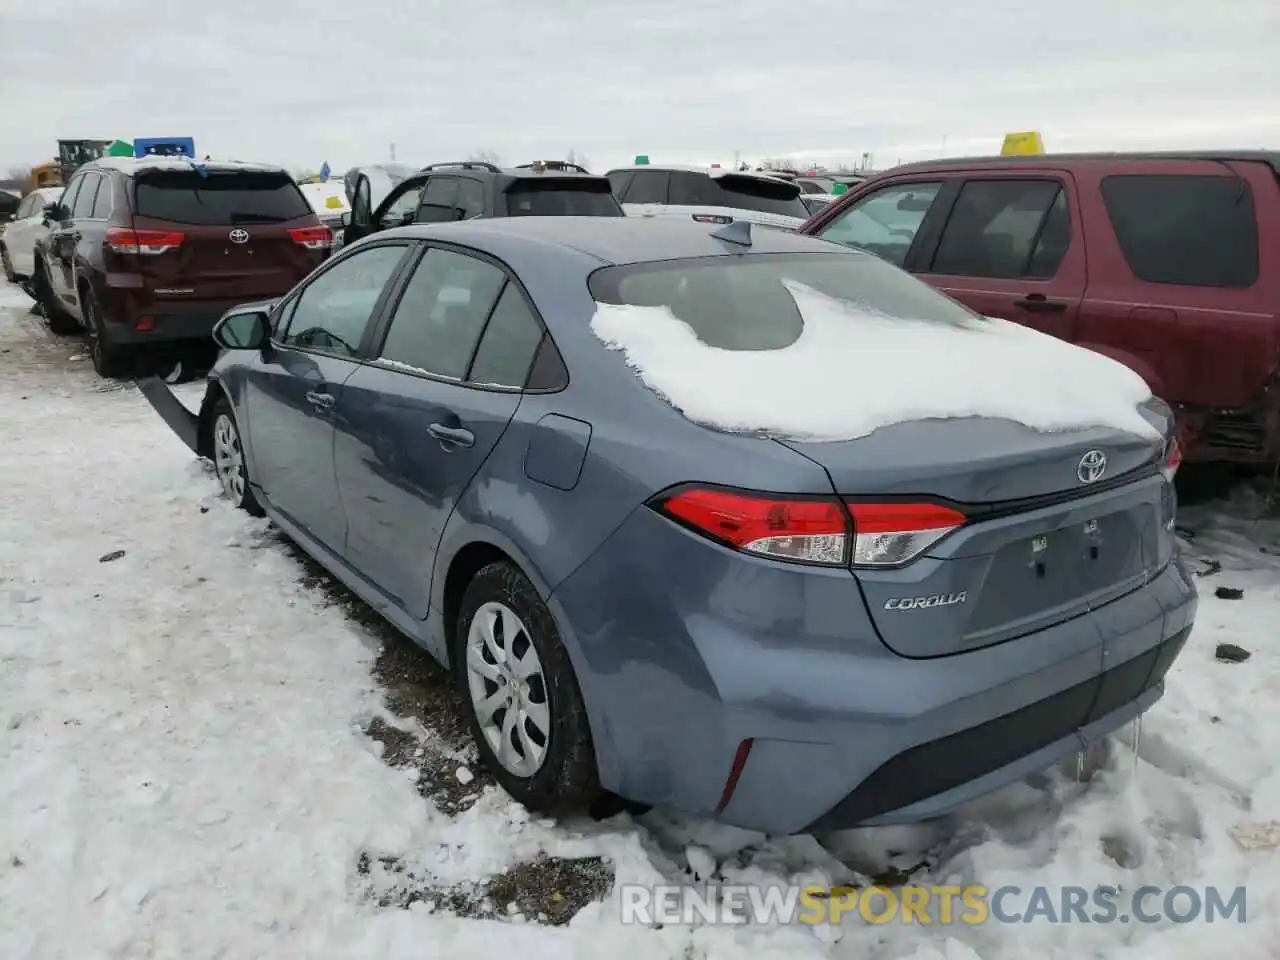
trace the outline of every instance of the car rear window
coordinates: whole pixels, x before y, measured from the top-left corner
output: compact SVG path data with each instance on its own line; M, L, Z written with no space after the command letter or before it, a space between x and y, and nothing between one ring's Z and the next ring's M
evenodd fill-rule
M281 222L306 216L314 211L294 182L286 173L247 171L223 172L211 171L204 175L195 170L159 170L137 174L135 186L135 211L137 216L183 223L212 225Z
M874 313L888 317L953 325L970 325L977 315L905 272L870 254L853 253L757 254L662 261L606 267L594 272L588 280L593 299L603 303L667 308L710 346L730 350L772 350L787 347L798 339L804 324L793 297L781 281L795 281Z
M804 219L810 215L800 198L800 190L793 182L776 182L759 177L737 176L732 174L714 177L704 174L680 171L672 173L668 203L674 205L715 206L788 216Z
M512 216L624 216L623 212L613 194L608 180L602 178L591 180L517 180L507 188L508 214Z

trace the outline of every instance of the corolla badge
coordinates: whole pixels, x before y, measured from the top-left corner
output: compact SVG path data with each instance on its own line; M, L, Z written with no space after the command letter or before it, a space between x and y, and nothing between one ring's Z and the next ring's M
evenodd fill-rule
M230 231L228 235L231 242L238 244L246 243L249 239L249 232L241 228L237 228Z
M1093 484L1102 478L1106 470L1108 459L1104 451L1093 449L1086 452L1079 461L1077 468L1077 477L1082 484Z
M884 603L884 610L906 610L925 609L962 604L967 601L967 591L954 592L927 596L903 597L891 598Z

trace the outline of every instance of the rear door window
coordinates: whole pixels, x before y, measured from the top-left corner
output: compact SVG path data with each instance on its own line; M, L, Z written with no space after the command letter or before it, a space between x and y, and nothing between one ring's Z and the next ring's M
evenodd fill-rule
M455 203L457 220L465 220L485 215L485 190L483 185L478 181L462 177L459 181L458 191Z
M90 216L95 219L106 219L112 214L112 192L113 184L110 176L104 175L101 179Z
M730 174L718 177L690 171L673 171L670 176L669 203L673 205L726 207L807 219L808 211L799 197L799 191L795 184L756 177Z
M1106 176L1101 183L1102 198L1127 264L1138 279L1154 283L1227 288L1251 287L1259 276L1258 232L1251 188L1245 180L1230 176L1194 175L1125 175Z
M92 212L97 190L101 177L95 174L86 174L83 184L76 198L72 212L72 216L77 219L88 219Z
M508 215L513 216L623 216L622 211L606 179L540 179L516 179L507 190Z
M541 323L533 314L517 286L509 281L502 292L485 328L468 376L469 380L481 385L523 388L543 335Z
M854 202L835 219L824 226L818 235L824 239L868 251L898 266L903 265L923 221L942 187L942 182L914 182L887 186Z
M964 184L950 213L931 266L926 272L943 275L1007 279L1032 278L1035 273L1042 279L1052 276L1066 251L1062 230L1066 209L1061 183L1056 180L1010 179L1006 180L971 180ZM1038 260L1035 255L1054 211L1058 214L1053 233L1049 238L1054 244L1041 248Z
M415 370L457 380L464 379L484 327L506 281L503 271L486 261L448 250L431 248L419 263L396 307L378 359Z
M666 204L668 175L666 171L650 170L636 171L623 201L629 204Z
M135 214L140 217L198 225L234 225L283 222L314 215L309 204L290 176L283 172L261 171L208 171L203 175L195 169L187 170L153 170L137 173L135 180Z

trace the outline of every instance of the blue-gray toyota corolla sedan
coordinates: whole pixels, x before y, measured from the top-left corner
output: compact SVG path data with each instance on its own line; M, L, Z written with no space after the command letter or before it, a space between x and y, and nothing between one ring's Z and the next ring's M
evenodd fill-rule
M154 378L140 384L156 409L191 449L210 460L234 504L269 518L338 578L454 672L482 758L508 792L535 811L572 813L606 790L635 802L705 813L744 827L781 834L928 818L1071 756L1153 706L1194 622L1197 593L1175 550L1173 473L1180 458L1169 408L1154 398L1130 405L1140 429L1100 425L1047 430L964 408L899 419L849 438L717 425L695 411L756 389L781 396L769 357L786 358L810 319L796 304L857 305L885 337L896 319L949 336L988 322L880 259L811 238L737 224L616 219L526 218L415 226L383 232L340 252L281 300L236 308L216 329L222 351L198 414L190 413ZM883 386L918 358L858 347L856 330L840 355L809 351L829 382L807 383L785 364L797 392L829 389L853 413L884 398L858 392L864 374ZM681 337L702 351L681 369L644 370ZM602 316L640 337L630 354L596 325ZM1056 386L1042 369L1022 392L1028 405ZM957 359L956 376L972 376L982 352Z

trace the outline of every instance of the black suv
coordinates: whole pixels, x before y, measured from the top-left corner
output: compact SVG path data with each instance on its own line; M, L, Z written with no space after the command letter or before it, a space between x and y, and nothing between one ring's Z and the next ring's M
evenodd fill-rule
M506 170L479 160L433 164L399 180L384 166L354 169L346 176L351 212L344 216L343 246L379 231L413 223L451 222L481 217L540 216L625 216L612 192L609 180L570 163L555 161L535 162ZM387 184L394 183L389 192L384 192Z

